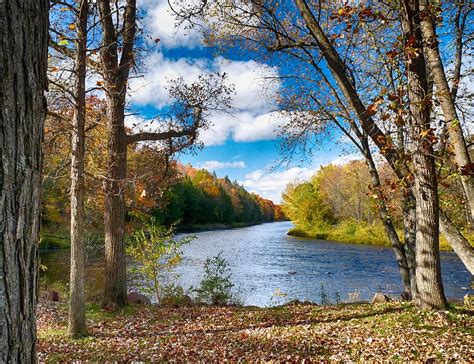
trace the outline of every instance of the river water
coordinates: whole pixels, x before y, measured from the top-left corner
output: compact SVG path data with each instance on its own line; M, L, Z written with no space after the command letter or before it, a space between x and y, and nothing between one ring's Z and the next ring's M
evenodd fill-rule
M293 225L289 222L274 222L243 228L202 232L194 234L197 238L183 248L183 261L176 270L178 282L185 288L198 286L203 274L203 266L207 257L212 257L221 252L221 256L228 261L237 295L245 305L267 306L295 299L320 303L322 298L326 301L370 300L377 291L398 297L402 288L393 252L388 248L331 242L321 240L290 237L286 233ZM453 252L442 252L442 271L447 298L460 300L468 292L471 285L471 275ZM50 255L47 260L51 262L56 260Z

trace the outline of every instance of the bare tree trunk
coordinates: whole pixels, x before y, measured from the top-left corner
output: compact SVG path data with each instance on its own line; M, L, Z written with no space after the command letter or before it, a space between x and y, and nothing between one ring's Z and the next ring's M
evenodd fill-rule
M41 147L46 107L44 92L47 88L48 0L2 0L0 6L0 181L0 363L36 363L36 320L38 249L40 218L40 191L42 158Z
M474 275L474 248L470 244L464 237L444 212L440 210L440 228L441 232L445 237L448 241L455 252L461 260L472 275Z
M431 135L430 120L427 89L428 89L426 67L421 45L422 37L419 27L420 19L418 0L404 0L403 7L402 22L406 39L412 42L405 47L410 47L407 57L408 96L410 103L410 119L413 149L414 185L414 194L416 201L416 268L418 293L417 298L417 305L422 308L430 309L437 308L443 308L447 306L441 275L439 248L439 207L438 202L437 179Z
M109 122L108 129L109 138L108 147L108 158L107 173L105 185L105 209L104 213L106 266L105 269L105 288L103 306L108 307L124 306L127 302L126 278L125 243L125 203L124 198L126 178L126 167L127 151L126 136L124 126L124 96L121 101L120 98L109 95L107 98L107 114Z
M84 226L84 174L85 140L86 97L85 90L86 68L87 29L88 9L88 0L82 0L79 7L79 13L76 26L77 32L75 66L76 85L74 90L75 100L71 145L72 149L71 158L71 224L70 228L71 242L70 291L69 313L68 334L75 337L86 335L84 279L85 251Z
M379 193L378 204L379 213L387 235L391 243L399 269L401 279L404 287L403 298L410 300L416 296L412 295L413 290L412 285L415 281L414 271L410 271L407 259L406 253L394 226L389 212L383 197ZM361 137L362 150L371 176L371 182L374 189L379 191L381 186L380 179L376 166L371 153L367 138ZM413 277L410 276L412 272Z
M423 44L428 64L444 117L447 125L451 143L454 149L454 155L457 166L460 173L460 177L464 192L468 202L471 216L471 224L474 220L474 176L469 172L471 167L471 161L455 106L455 105L442 62L438 46L438 40L433 23L433 15L429 9L430 1L424 0L420 0L420 11L424 14L421 18L421 29L423 37ZM464 173L465 168L468 172Z

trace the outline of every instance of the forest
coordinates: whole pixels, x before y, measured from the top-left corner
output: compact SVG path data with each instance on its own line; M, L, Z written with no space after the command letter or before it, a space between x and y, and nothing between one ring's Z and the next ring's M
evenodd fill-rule
M355 160L343 165L332 165L322 166L308 182L295 182L289 184L283 194L283 210L288 218L296 225L289 233L291 235L354 243L374 245L391 246L390 238L384 231L384 227L377 209L378 199L382 199L388 210L395 228L403 238L403 197L397 183L396 177L387 164L380 166L379 171L382 183L378 190L373 188L371 184L369 170L363 160ZM465 237L473 245L473 238L469 223L468 212L461 187L454 176L447 174L443 179L439 189L440 201L444 209L463 232ZM445 237L440 235L440 248L447 251L452 249Z
M472 276L474 272L474 165L472 152L474 7L471 0L332 1L302 0L0 0L0 363L23 363L84 361L101 362L302 361L387 362L473 361L474 317Z
M141 219L154 216L160 224L165 226L176 225L178 230L191 230L216 227L242 226L264 222L278 221L284 219L280 206L255 194L248 193L237 181L231 182L228 177L220 178L204 169L198 170L189 165L184 165L172 160L167 161L160 151L152 146L140 146L128 150L128 180L126 206L128 227L133 226L137 216ZM70 165L68 124L64 119L47 118L45 128L42 194L42 242L41 249L56 247L68 247L70 211L68 191L70 187L68 174L64 174L64 168ZM87 224L84 234L99 236L103 228L102 212L104 207L104 199L99 180L93 177L105 173L104 149L106 131L103 124L95 124L89 132L85 146L90 156L85 161L85 169L90 172L85 176L84 195L84 213ZM89 98L89 106L95 108L99 117L100 101L95 98Z

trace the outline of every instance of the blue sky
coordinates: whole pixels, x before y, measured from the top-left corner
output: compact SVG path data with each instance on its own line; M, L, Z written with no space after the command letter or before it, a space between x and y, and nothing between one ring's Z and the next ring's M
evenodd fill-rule
M272 170L281 157L279 150L278 129L285 121L276 113L274 98L281 86L278 82L267 82L268 77L278 76L279 72L277 68L240 55L238 59L229 55L225 58L202 46L200 34L196 31L175 30L174 18L170 11L166 0L142 0L138 3L146 10L143 22L144 31L153 39L160 38L159 45L143 59L142 77L132 79L130 85L131 90L130 103L135 110L141 110L139 115L129 117L127 122L131 124L146 125L145 119L152 118L170 103L165 87L168 80L182 76L186 82L194 82L199 74L220 71L229 74L229 82L235 85L236 93L233 98L233 115L223 114L211 116L213 126L199 135L205 147L196 154L186 154L178 156L181 162L213 170L221 177L228 175L231 180L237 180L250 191L255 192L278 203L283 189L287 183L297 180L307 180L322 165L333 162L342 163L347 160L357 158L354 154L342 153L342 145L336 145L330 141L325 141L309 160L303 163L285 164L276 169Z

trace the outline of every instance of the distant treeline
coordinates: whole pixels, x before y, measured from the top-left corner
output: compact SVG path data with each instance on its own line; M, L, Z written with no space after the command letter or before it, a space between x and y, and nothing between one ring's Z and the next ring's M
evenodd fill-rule
M223 224L227 225L240 224L248 224L275 221L284 219L282 209L271 201L249 192L237 182L232 182L228 177L218 178L215 174L203 169L198 170L188 166L180 167L183 178L166 191L163 196L166 203L162 208L155 210L154 214L162 224L167 225L177 222L182 226L186 226L210 224Z
M291 235L362 244L391 246L378 212L378 199L383 199L388 209L393 223L401 234L403 227L402 187L386 164L379 165L379 173L383 182L378 191L371 187L371 179L369 171L363 160L356 160L344 165L329 165L320 168L309 181L303 182L290 183L283 194L283 203L282 207L286 215L296 226L288 233ZM440 201L444 209L457 224L462 227L468 240L473 241L474 237L469 228L463 203L463 194L458 183L444 180L439 190ZM451 249L445 239L441 236L440 245L442 249Z

